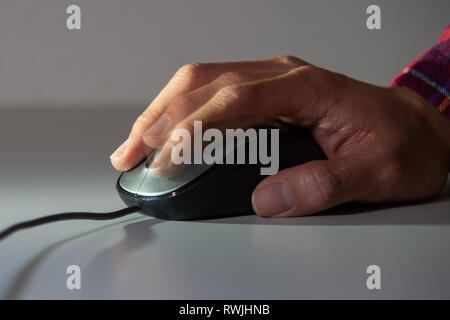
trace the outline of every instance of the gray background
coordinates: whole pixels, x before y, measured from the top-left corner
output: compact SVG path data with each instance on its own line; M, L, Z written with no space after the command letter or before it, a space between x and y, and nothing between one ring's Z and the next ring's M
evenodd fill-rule
M450 2L445 0L422 1L412 0L397 1L323 0L228 0L224 1L210 0L82 0L78 1L58 0L1 0L0 5L0 105L53 105L59 107L70 105L146 105L179 66L191 62L256 59L286 54L296 55L312 63L351 75L362 80L384 85L411 60L432 44L449 21ZM70 31L65 28L66 6L77 3L82 7L82 31ZM365 27L366 9L369 4L379 4L382 9L382 29L374 32Z
M114 187L118 174L110 166L108 156L127 134L134 119L180 65L191 62L252 59L291 53L317 64L379 85L387 85L392 76L435 41L447 22L450 5L448 1L117 1L1 0L0 9L0 229L16 222L52 213L72 210L107 211L123 207ZM439 198L425 203L403 205L395 207L367 206L355 209L342 208L311 217L288 219L265 219L254 216L192 222L162 221L137 214L110 222L78 221L54 223L18 233L0 243L0 298L237 298L287 298L450 298L448 271L450 267L450 185ZM365 28L365 9L369 3L379 3L382 9L382 31L370 31ZM82 9L82 31L65 30L65 7L78 2ZM69 291L65 286L67 265L78 264L82 271L82 291ZM378 264L382 271L382 291L371 291L366 288L366 266Z

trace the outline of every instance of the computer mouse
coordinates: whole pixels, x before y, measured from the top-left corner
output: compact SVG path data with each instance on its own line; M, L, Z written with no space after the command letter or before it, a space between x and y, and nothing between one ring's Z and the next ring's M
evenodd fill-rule
M231 216L254 214L251 204L251 197L253 189L267 176L261 174L261 167L265 167L259 162L255 164L229 164L224 159L223 164L215 163L211 165L203 164L185 165L182 171L169 178L159 178L152 174L148 167L148 161L144 160L141 164L129 171L122 173L117 182L116 187L122 200L129 206L138 206L144 214L164 219L177 220L210 219ZM279 170L317 159L326 159L326 155L308 132L290 125L276 125L279 130ZM248 144L245 147L248 152Z

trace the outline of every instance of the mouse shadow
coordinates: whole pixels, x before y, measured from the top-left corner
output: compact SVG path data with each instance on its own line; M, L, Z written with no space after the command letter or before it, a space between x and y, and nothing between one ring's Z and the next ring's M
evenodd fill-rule
M155 225L164 221L164 220L143 216L111 224L94 229L74 236L57 242L48 247L43 250L21 269L18 274L14 279L4 295L3 300L11 300L20 299L22 293L37 267L52 253L66 244L70 242L124 223L128 223L123 228L125 232L124 238L114 245L100 252L94 259L93 263L89 264L88 268L95 272L96 275L103 274L98 272L97 268L105 267L111 261L113 257L117 256L117 252L128 254L137 249L151 242L155 237L152 228ZM131 222L138 219L140 219L136 222ZM144 217L146 220L140 220Z
M450 183L448 183L442 192L435 198L427 201L391 204L377 204L349 203L325 210L314 215L300 217L278 218L271 218L263 217L253 214L247 214L239 216L197 221L194 222L202 223L237 224L260 225L289 225L322 226L341 225L339 226L366 225L450 225L450 210L436 209L436 206L441 206L445 203L450 202Z
M114 293L116 291L113 285L115 282L113 278L116 273L115 269L124 267L123 263L130 254L138 249L147 245L157 238L153 230L155 225L162 223L167 221L151 217L147 219L127 224L123 227L125 234L122 240L115 244L106 248L96 255L88 265L83 268L85 276L85 281L90 284L90 289L84 292L83 299L96 299L104 297L104 292Z

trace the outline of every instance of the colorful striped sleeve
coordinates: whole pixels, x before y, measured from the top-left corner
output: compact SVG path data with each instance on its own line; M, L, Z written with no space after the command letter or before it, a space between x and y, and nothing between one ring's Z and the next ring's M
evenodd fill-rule
M407 87L417 92L439 111L450 119L450 23L440 37L437 43L412 62L398 75L391 81L391 86L399 85Z

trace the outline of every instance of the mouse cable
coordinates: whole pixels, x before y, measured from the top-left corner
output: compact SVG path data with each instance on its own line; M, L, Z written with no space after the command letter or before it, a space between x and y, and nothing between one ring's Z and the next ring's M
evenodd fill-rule
M82 212L70 212L60 213L26 221L13 225L2 231L0 231L0 241L15 232L21 230L53 222L68 220L107 220L116 219L136 212L140 210L138 206L132 206L120 210L104 213Z

